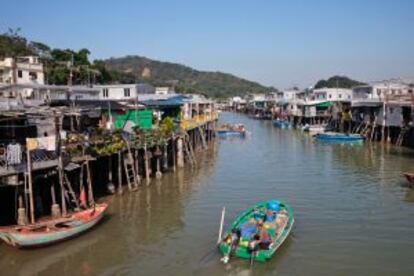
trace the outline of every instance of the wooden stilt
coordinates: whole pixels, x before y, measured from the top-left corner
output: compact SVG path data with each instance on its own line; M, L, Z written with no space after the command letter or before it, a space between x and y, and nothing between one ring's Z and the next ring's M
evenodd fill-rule
M148 161L149 158L147 150L147 145L148 144L144 143L144 154L145 168L146 180L146 184L149 185L150 183L150 181L149 160Z
M53 218L57 218L61 216L60 206L57 204L56 203L56 198L54 186L54 183L52 183L51 186L51 193L52 203L51 210L51 214Z
M112 169L113 171L112 160L112 155L109 155L108 162L108 179L107 190L112 194L116 193L115 192L115 188L113 182L113 174Z
M184 147L183 143L183 138L179 137L177 140L177 166L180 167L184 167L184 156L183 147Z
M123 193L122 184L122 160L121 162L122 155L120 150L117 154L118 160L118 194L122 194Z
M176 149L175 144L175 140L174 135L173 133L171 140L172 156L173 170L175 173L176 169L176 153L175 151Z
M90 167L89 161L86 161L87 178L88 184L88 196L89 206L94 206L95 202L94 199L92 183Z
M31 152L28 148L26 151L27 155L27 167L28 183L28 187L30 211L30 220L33 225L35 223L35 219L33 191L32 174L32 169Z
M141 178L139 174L139 150L137 147L134 151L135 159L135 169L137 184L136 182L137 187L140 183L141 181Z
M59 154L58 163L58 169L59 181L61 189L61 198L62 212L62 216L66 216L67 214L67 209L65 195L65 190L63 180L64 182L63 176L62 159L61 154Z
M163 169L164 171L168 170L168 147L167 143L165 143L163 149Z

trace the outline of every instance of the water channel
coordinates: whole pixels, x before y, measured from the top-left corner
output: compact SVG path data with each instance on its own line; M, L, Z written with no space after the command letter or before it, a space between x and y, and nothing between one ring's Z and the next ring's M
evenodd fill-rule
M414 275L414 191L406 187L400 172L414 170L414 151L404 150L378 144L369 144L358 146L315 143L312 138L298 131L277 129L268 121L256 121L239 114L221 113L221 122L243 123L252 134L245 139L218 140L208 151L198 154L198 166L194 169L189 167L174 173L165 174L161 181L153 180L151 186L142 188L137 192L109 198L111 205L108 215L104 222L92 231L75 239L48 248L32 250L16 250L0 244L0 275L225 275ZM215 246L219 224L221 208L226 205L226 224L243 209L259 201L276 197L290 204L294 208L296 221L292 234L270 262L264 264L256 263L252 269L247 261L233 259L227 266L219 262L220 256Z

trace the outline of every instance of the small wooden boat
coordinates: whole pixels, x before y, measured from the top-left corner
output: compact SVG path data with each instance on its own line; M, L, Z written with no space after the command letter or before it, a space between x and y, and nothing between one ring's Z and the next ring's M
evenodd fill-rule
M227 124L219 127L216 131L219 137L223 137L236 136L244 137L246 135L246 131L245 127L241 124L231 125Z
M340 143L362 143L365 139L365 137L359 134L348 134L333 132L328 132L324 133L319 133L314 136L316 140L327 142Z
M96 225L103 217L108 206L108 203L100 203L91 208L73 213L67 217L56 219L47 219L41 220L36 223L25 226L16 226L0 227L0 238L9 245L16 247L23 248L40 247L60 242L77 236L87 231Z
M288 129L291 128L291 125L289 121L280 119L275 119L277 120L273 120L273 125L278 128L284 129Z
M250 260L264 262L270 259L285 240L289 234L294 223L293 211L288 205L275 200L264 202L259 202L254 206L246 210L236 217L229 230L224 234L224 238L219 242L219 251L223 255L222 262L227 263L232 256Z
M323 125L311 125L307 124L303 126L302 129L304 132L308 132L309 134L314 135L319 133L323 133L325 130L325 126Z
M413 187L414 187L414 173L410 173L406 172L407 173L403 173L403 174L407 180L410 186Z

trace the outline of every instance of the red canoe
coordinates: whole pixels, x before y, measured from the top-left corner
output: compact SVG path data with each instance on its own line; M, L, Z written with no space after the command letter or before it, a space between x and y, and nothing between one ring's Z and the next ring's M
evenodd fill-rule
M56 219L50 219L42 220L33 225L0 227L0 239L14 247L28 248L33 247L40 247L52 244L75 237L87 231L96 225L103 217L108 206L108 203L100 203L91 208L70 214L68 217Z

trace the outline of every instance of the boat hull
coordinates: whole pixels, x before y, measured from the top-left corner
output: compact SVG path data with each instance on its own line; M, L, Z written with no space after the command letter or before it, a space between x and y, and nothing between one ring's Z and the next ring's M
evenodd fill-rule
M358 134L348 134L350 135L339 133L319 133L314 136L316 140L327 142L338 143L362 143L365 139L366 138Z
M233 137L235 136L244 137L245 135L245 131L236 131L224 130L220 130L218 131L217 132L218 136L221 137L231 137L229 136Z
M69 218L57 220L43 221L36 225L4 227L0 229L0 238L9 245L14 247L23 248L43 247L70 239L86 232L99 223L105 214L108 205L105 203L95 205L95 208L90 208L86 210L74 213Z
M281 208L287 212L287 220L286 224L283 229L268 249L264 250L259 250L253 255L249 252L247 248L239 246L235 251L231 253L231 257L232 256L244 259L253 259L260 262L266 262L274 256L276 252L286 239L289 235L291 231L294 224L294 220L293 211L289 206L281 202L280 203ZM255 208L264 208L267 202L261 202L243 212L236 218L231 227L225 234L224 237L231 235L232 230L238 228L250 218L251 218ZM229 253L229 245L223 240L219 245L219 250L222 255L225 256Z

